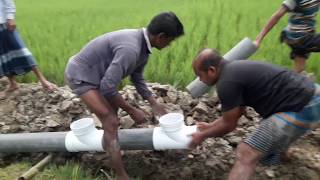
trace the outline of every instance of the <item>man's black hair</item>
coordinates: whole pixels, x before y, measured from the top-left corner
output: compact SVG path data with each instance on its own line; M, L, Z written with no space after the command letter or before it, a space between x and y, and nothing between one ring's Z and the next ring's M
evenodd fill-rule
M163 12L152 18L154 19L152 19L147 27L148 32L153 35L158 35L156 34L162 33L166 34L168 37L172 37L175 38L180 36L184 34L184 29L182 24L176 15L172 12Z

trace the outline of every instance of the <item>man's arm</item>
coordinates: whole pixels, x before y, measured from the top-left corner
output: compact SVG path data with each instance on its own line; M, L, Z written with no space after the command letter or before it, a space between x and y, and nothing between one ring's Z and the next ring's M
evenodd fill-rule
M131 80L134 84L139 94L150 103L153 112L156 117L159 117L167 113L164 106L158 103L152 95L152 92L148 89L143 76L143 71L145 64L142 64L131 76Z
M207 138L212 137L220 137L232 131L236 128L238 120L242 115L244 111L244 107L242 107L238 106L226 112L223 112L222 117L210 124L208 128L202 131L194 133L192 136L192 140L190 144L190 147L195 147L200 144Z
M137 58L137 53L133 49L127 48L121 48L116 51L114 58L105 73L100 83L100 90L103 96L107 98L111 105L119 107L126 111L132 118L134 120L139 123L145 121L145 114L140 110L132 106L124 100L118 92L117 88L122 79L128 72L130 68L136 64Z
M144 123L146 121L146 117L144 112L143 111L132 106L124 100L122 96L119 94L116 95L111 97L108 97L107 99L112 106L119 107L126 111L135 122L139 124L142 123Z
M151 96L148 98L147 99L150 104L152 108L152 111L156 119L160 118L161 116L166 114L168 112L165 110L165 106L157 102L155 98L152 96Z
M264 38L269 32L278 22L283 16L285 14L289 11L288 7L285 5L281 5L281 6L271 17L267 23L263 28L261 32L260 32L256 38L256 45L259 46Z
M141 65L131 74L131 80L134 85L135 86L137 91L143 98L147 100L151 95L152 97L152 93L148 88L145 82L145 80L143 76L144 66L145 68L146 63L145 63Z

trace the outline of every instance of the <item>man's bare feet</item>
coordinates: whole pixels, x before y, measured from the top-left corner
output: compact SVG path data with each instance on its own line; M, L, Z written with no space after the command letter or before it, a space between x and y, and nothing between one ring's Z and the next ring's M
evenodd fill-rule
M5 91L1 91L0 94L0 100L1 100L5 99L7 95Z
M11 93L17 90L18 88L19 90L19 87L17 83L10 83L9 87L7 87L4 91L0 92L0 99L4 99Z
M5 92L10 93L20 88L19 87L16 83L15 85L10 85L5 91Z

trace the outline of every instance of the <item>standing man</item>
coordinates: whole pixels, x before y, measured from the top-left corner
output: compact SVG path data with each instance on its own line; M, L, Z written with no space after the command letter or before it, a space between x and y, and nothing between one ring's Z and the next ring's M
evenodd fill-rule
M311 52L320 52L320 34L316 34L316 16L318 12L320 4L320 0L284 0L281 6L272 16L268 22L256 38L256 43L259 47L263 39L268 33L278 22L287 12L290 12L289 22L286 28L281 32L280 41L285 43L291 48L291 52L290 56L294 61L294 70L299 73L305 69L305 64Z
M145 120L145 113L127 103L118 92L117 88L122 79L130 75L131 79L140 95L149 102L155 115L162 115L166 113L164 107L157 102L146 85L143 76L143 71L153 47L160 50L168 45L174 40L184 34L183 26L177 16L172 12L164 12L155 16L146 28L136 29L126 29L107 33L96 38L87 44L80 52L70 59L66 67L65 76L73 92L78 95L93 113L95 113L102 123L104 131L104 140L105 146L111 155L112 160L116 173L117 179L129 179L122 162L118 140L118 128L119 120L117 116L117 112L118 108L122 108L130 115L132 119L138 123L143 123Z
M195 73L200 79L200 80L208 85L217 85L217 93L222 106L222 117L209 124L203 123L198 125L199 131L192 135L192 140L190 146L194 147L202 143L206 138L213 137L220 137L232 131L236 128L239 119L243 114L245 107L249 106L255 109L263 118L260 125L250 137L238 145L236 152L236 161L229 176L229 180L247 180L251 179L254 173L257 163L261 160L262 163L275 165L280 163L280 155L286 152L292 142L296 140L320 122L320 86L315 84L308 79L294 72L269 64L261 62L242 60L244 61L227 61L222 58L216 50L210 49L205 49L196 57L193 63L193 68Z
M53 84L46 80L38 68L36 62L31 53L25 46L16 28L15 15L16 9L13 0L0 0L0 77L6 76L9 80L9 84L8 88L4 91L0 93L0 99L5 97L9 93L19 88L15 78L17 74L18 75L22 75L27 73L33 71L37 78L40 82L44 89L51 91L55 89L56 85Z

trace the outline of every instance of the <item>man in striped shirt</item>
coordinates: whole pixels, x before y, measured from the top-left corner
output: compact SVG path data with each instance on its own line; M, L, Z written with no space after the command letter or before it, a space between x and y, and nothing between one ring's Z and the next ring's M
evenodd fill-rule
M290 13L289 21L287 26L281 33L280 40L285 43L292 49L290 57L294 60L294 70L297 72L302 72L305 68L305 63L309 56L311 52L320 52L320 34L316 34L315 31L316 19L315 19L319 9L320 4L320 0L284 0L282 6L275 12L259 34L256 38L256 42L257 46L260 46L262 40L280 19L288 12Z

